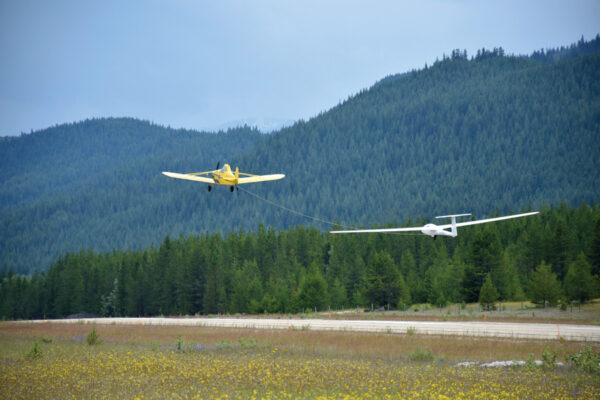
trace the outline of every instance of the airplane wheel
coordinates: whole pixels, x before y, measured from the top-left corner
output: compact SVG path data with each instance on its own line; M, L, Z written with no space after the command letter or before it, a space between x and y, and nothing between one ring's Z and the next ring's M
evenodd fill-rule
M233 192L234 191L234 187L232 185L230 188L230 192Z
M211 192L212 187L209 185L208 188L208 192Z

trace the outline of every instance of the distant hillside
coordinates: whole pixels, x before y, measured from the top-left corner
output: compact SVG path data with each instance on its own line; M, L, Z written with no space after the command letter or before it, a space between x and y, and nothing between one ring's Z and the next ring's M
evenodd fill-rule
M388 77L327 112L267 136L246 128L215 134L170 129L131 119L102 119L60 126L0 142L0 269L12 268L20 272L46 268L62 251L92 248L97 251L145 247L170 235L236 230L256 230L260 222L279 228L312 223L323 230L330 227L274 206L241 191L231 195L228 190L206 191L205 185L173 180L160 175L161 170L190 171L209 169L220 160L254 173L286 173L285 180L244 187L295 212L350 224L381 224L456 212L473 212L479 215L564 202L574 206L583 202L594 203L600 199L600 38L566 48L539 52L530 57L505 56L501 49L483 50L470 59L458 51L423 70Z
M63 195L76 189L81 185L100 178L109 171L125 171L137 162L148 163L148 167L154 167L158 159L169 160L168 164L180 162L187 167L195 168L194 164L208 156L216 159L230 153L237 154L246 150L261 136L258 132L247 129L234 130L226 134L216 134L166 128L151 123L128 118L108 118L61 125L31 134L5 138L0 144L0 202L1 206L19 205L50 196ZM136 173L145 176L154 176L156 171L142 169Z
M60 253L77 249L92 249L107 251L117 248L139 248L160 242L166 233L180 233L191 227L182 225L189 221L196 208L206 212L205 196L198 196L199 189L205 194L205 188L191 185L178 187L168 185L168 179L159 173L164 170L195 171L199 168L212 169L220 159L235 162L239 154L249 151L264 136L254 129L242 128L216 134L184 130L176 130L133 119L112 118L90 120L78 123L62 125L19 137L6 139L0 143L0 269L12 268L21 272L37 269L45 269ZM184 208L172 205L181 197L193 200ZM194 219L191 229L202 231L204 219Z

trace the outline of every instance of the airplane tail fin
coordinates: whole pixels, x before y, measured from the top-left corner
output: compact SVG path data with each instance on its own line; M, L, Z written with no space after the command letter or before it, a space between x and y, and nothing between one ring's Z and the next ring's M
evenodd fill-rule
M434 218L438 218L436 219L445 218L451 218L451 232L452 237L456 237L457 235L456 218L458 217L469 216L472 214L455 214L453 215L438 216Z
M456 218L456 216L452 216L451 219L451 225L452 223L451 231L452 237L456 237L457 235Z
M236 186L237 186L239 179L239 167L236 166L235 174L235 178Z

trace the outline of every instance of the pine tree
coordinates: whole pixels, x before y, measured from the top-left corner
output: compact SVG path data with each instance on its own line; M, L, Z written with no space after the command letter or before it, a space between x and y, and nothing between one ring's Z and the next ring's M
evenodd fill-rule
M559 218L554 227L552 237L549 244L549 256L548 261L552 266L553 272L557 273L557 278L561 281L563 280L566 274L569 260L569 242L566 223L564 218Z
M484 309L489 310L494 308L494 305L498 298L498 293L492 282L491 273L488 273L481 288L479 296L479 303Z
M248 284L247 293L247 310L251 313L258 313L262 312L262 305L261 303L264 296L262 284L259 275L257 275L252 278Z
M378 307L389 305L395 307L399 298L400 290L399 274L393 260L389 254L384 251L379 251L369 265L366 280L365 297L369 302Z
M494 228L487 228L482 232L476 234L471 245L471 252L469 258L469 264L465 270L465 279L463 283L463 293L466 302L473 302L477 301L484 280L487 273L497 274L500 269L502 259L501 248L497 232Z
M529 287L531 301L540 305L548 305L553 306L557 304L557 302L561 295L561 291L560 284L557 279L556 274L552 273L551 266L543 262L535 269L532 275Z
M582 251L577 258L569 265L568 271L564 283L566 294L569 300L576 300L583 303L592 298L596 292L597 279L594 278L591 273L591 267L584 253Z
M409 249L405 249L402 253L400 261L399 272L404 276L408 276L409 272L411 271L415 271L416 269L416 264L413 256L410 250Z
M333 283L330 290L331 298L331 306L335 308L335 309L339 309L345 306L348 306L346 291L344 287L340 282L340 280L336 278Z
M329 305L329 295L327 289L327 284L321 273L321 272L315 261L309 267L307 274L300 286L299 291L299 296L301 307L311 309L317 308L317 310L322 310Z
M600 218L598 218L594 225L594 229L592 239L590 244L590 248L589 255L590 253L591 272L592 274L600 277Z
M399 278L398 280L400 292L399 297L397 303L397 309L404 309L412 304L411 299L411 294L409 286L406 283L401 274L399 274Z

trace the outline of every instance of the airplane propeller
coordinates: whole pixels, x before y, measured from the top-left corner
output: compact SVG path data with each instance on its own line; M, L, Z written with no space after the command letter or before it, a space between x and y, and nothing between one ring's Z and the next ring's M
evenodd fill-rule
M219 162L218 160L217 165L215 169L218 170L220 165L220 160Z

